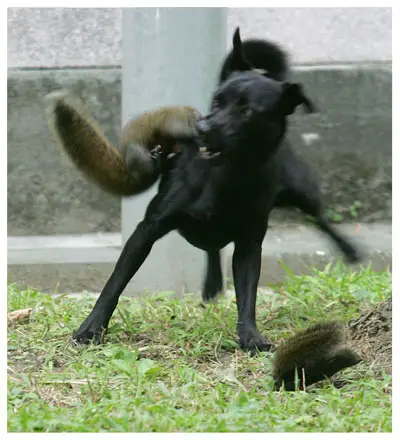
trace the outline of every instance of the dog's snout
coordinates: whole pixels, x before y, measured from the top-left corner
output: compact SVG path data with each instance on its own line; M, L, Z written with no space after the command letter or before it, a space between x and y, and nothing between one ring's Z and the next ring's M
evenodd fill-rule
M206 134L210 131L210 127L208 122L205 117L201 119L199 119L196 124L197 129L200 134Z

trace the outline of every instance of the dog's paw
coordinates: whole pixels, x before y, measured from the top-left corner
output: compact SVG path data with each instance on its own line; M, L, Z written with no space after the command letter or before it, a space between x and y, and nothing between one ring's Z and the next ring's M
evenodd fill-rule
M239 345L243 351L249 351L253 355L257 354L257 352L266 351L272 352L276 349L273 343L272 343L266 338L257 331L259 330L247 330L249 331L244 331L239 334Z
M95 317L89 316L81 325L77 331L73 334L72 339L76 342L80 344L87 344L92 343L97 346L103 342L106 329L102 324L98 322Z
M215 299L220 295L224 294L224 289L222 275L219 262L217 265L215 262L210 264L207 270L207 275L204 282L202 290L202 300L207 303Z
M214 300L219 296L222 296L224 292L222 287L217 287L219 288L211 289L203 289L202 294L202 300L206 303L208 303Z
M345 261L348 263L359 263L363 261L364 255L358 250L351 246L349 246L345 251Z

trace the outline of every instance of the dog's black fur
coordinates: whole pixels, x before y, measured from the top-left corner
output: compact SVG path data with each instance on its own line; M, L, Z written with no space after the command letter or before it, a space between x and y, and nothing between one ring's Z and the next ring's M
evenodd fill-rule
M284 81L288 79L289 67L289 62L287 53L277 44L269 41L258 39L251 39L240 42L240 35L237 28L234 34L233 39L234 47L238 48L240 45L246 59L241 61L237 59L238 51L232 50L226 57L222 65L219 77L220 84L226 80L233 72L238 70L238 64L242 63L241 69L258 69L260 73L270 77L279 81Z
M360 262L361 256L358 250L329 223L324 215L318 179L315 172L296 154L287 139L284 139L279 149L272 159L276 168L279 188L273 207L291 207L297 208L305 214L313 217L318 228L333 240L349 262ZM288 81L289 73L288 56L278 44L272 42L258 39L250 39L242 42L241 46L246 61L241 68L257 70L265 76L280 81ZM220 85L237 69L238 61L234 59L239 51L232 50L223 62L219 78ZM234 36L234 44L240 45L240 37L237 30ZM314 110L312 103L308 102L309 110Z
M186 140L181 153L169 161L160 181L158 193L151 201L144 217L125 245L114 269L92 311L74 335L75 340L82 342L92 341L99 343L113 313L123 290L147 257L154 243L172 230L177 230L191 244L207 252L208 260L203 292L203 299L210 299L222 290L222 275L218 251L230 242L234 242L233 273L237 302L239 343L244 350L269 350L274 346L259 333L256 324L256 298L261 262L261 247L268 225L268 217L281 190L280 177L283 168L289 173L292 169L283 167L275 158L286 132L286 118L302 103L310 110L311 103L304 94L300 85L276 81L251 70L251 66L243 54L238 31L234 40L233 61L230 67L232 74L215 90L212 111L198 122L199 139ZM216 153L214 158L206 158L198 151L201 145L207 145L208 152Z

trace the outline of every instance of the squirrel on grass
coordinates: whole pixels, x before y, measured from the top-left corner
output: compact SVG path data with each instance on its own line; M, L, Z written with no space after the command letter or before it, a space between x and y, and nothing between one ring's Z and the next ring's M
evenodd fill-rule
M286 391L294 391L298 388L303 390L308 386L329 377L343 369L358 364L362 359L356 352L345 346L346 333L344 325L338 322L322 322L314 325L297 334L281 344L276 350L273 362L273 370L272 374L275 382L275 390L279 390L283 384Z
M118 146L114 146L103 134L99 126L81 100L66 90L57 90L46 95L44 99L45 110L49 127L58 142L71 159L77 168L104 190L112 194L120 196L130 196L138 194L146 190L155 183L160 174L163 161L175 152L174 147L178 141L194 137L196 133L196 120L202 115L195 108L187 106L171 106L161 107L141 114L127 123L123 129L120 137Z

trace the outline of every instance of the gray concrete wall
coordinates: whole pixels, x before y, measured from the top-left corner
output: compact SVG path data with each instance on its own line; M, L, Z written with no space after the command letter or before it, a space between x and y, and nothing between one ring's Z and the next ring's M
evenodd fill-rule
M60 87L68 87L88 100L93 113L112 140L117 139L120 125L121 85L121 8L8 8L8 234L17 235L114 231L120 230L120 201L102 192L84 180L57 148L47 130L41 103L44 93ZM297 77L305 83L320 107L321 115L313 118L295 117L292 135L300 152L320 170L328 207L339 212L337 218L351 219L350 211L357 200L363 204L357 211L358 218L364 220L390 219L391 215L391 8L234 8L228 10L227 47L230 47L232 31L237 25L241 26L243 37L265 37L281 42L290 52L294 64L310 65L309 69L298 72ZM285 215L284 220L299 220L294 214ZM323 62L328 68L318 67Z
M48 91L63 87L67 87L84 98L110 139L117 140L120 123L121 69L51 69L38 71L9 70L8 79L8 235L29 235L98 232L116 232L120 230L120 200L105 193L83 178L53 140L48 130L42 107L42 98ZM321 111L317 116L306 116L299 112L292 120L290 137L299 153L319 172L326 205L339 218L351 221L356 213L356 221L391 220L391 69L389 64L384 63L378 66L359 66L355 68L309 68L296 70L294 77L303 83ZM294 213L274 213L271 224L303 220Z
M47 92L63 87L67 88L80 95L85 99L102 127L106 136L115 141L121 124L121 83L120 70L90 70L9 71L8 80L8 235L30 235L111 231L120 231L120 199L107 194L85 180L54 141L48 129L43 109L42 99Z
M230 36L237 25L241 25L243 37L258 37L271 38L279 41L291 51L295 63L382 61L392 60L392 19L391 8L229 8L227 34ZM25 67L82 65L121 65L121 9L117 8L8 8L8 67Z

